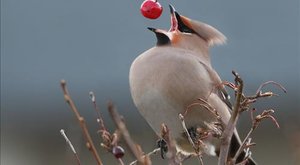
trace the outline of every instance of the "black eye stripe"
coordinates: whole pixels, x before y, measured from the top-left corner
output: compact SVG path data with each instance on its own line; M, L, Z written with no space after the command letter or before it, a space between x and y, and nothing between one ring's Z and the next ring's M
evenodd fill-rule
M169 37L162 33L157 33L156 31L155 35L156 33L157 41L157 46L161 46L170 44L171 42L169 38Z
M157 32L157 29L149 27L148 28L149 30L155 33L157 40L157 41L156 45L159 46L167 45L171 43L171 42L168 36L160 32Z

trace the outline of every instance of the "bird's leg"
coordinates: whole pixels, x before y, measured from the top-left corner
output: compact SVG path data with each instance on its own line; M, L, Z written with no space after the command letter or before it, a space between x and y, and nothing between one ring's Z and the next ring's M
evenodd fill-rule
M160 149L162 159L166 158L165 157L165 155L168 151L168 147L166 141L163 139L159 139L157 142L157 147L161 148Z

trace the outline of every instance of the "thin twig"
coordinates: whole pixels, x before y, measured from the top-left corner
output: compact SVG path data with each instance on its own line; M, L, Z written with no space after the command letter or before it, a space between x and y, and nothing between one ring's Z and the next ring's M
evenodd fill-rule
M280 129L280 126L275 117L271 115L275 112L273 109L268 109L270 110L264 110L261 114L256 116L254 121L253 123L253 127L258 127L258 126L263 119L267 119L267 118L271 119L278 129L279 127Z
M287 93L287 90L284 88L285 87L280 84L274 81L268 81L266 82L261 84L259 88L257 89L256 93L259 93L262 89L264 87L267 85L271 84L275 85L279 88L285 93Z
M82 132L85 138L86 142L86 146L88 149L93 155L98 165L102 165L102 162L95 147L91 137L88 130L84 119L80 114L75 105L68 91L66 86L66 82L65 80L61 80L60 84L63 91L64 97L65 100L71 109L74 113L77 119L78 120L82 130Z
M246 145L247 142L250 136L253 132L255 129L256 128L252 127L244 139L242 143L239 148L235 154L235 155L232 159L231 161L234 163L236 163L236 161L241 152L245 149Z
M78 155L76 151L71 142L65 133L65 132L62 128L60 131L61 134L64 138L67 143L71 149L76 159L78 165L81 165L81 163Z
M136 158L140 164L146 164L146 163L142 158L143 154L142 153L138 151L137 146L131 138L129 133L126 127L124 122L122 121L121 117L117 111L116 110L114 106L110 101L108 104L108 109L111 116L111 117L119 130L120 130L121 134L122 134L125 141L130 150Z
M220 153L218 161L218 165L225 165L227 162L228 155L230 146L230 142L239 116L240 105L243 91L243 81L238 74L234 71L231 73L233 73L235 77L235 81L237 86L236 100L231 116L227 125L221 137L221 140Z
M120 165L125 165L125 164L121 158L119 158L117 159Z
M155 148L154 150L150 152L145 155L143 155L143 159L146 155L147 156L149 157L155 154L160 151L160 148ZM133 161L128 165L133 165L137 164L138 160L135 160Z
M168 165L181 165L181 161L177 156L177 151L175 143L171 137L170 136L170 131L167 126L163 123L161 126L161 136L165 141L167 143L168 149L167 155L168 161Z
M213 114L219 121L221 118L217 111L213 108L211 107L213 106L209 105L210 104L206 102L205 103L203 99L199 98L198 101L202 101L204 103L200 103L196 102L189 105L187 107L182 115L185 116L186 116L188 112L192 110L191 108L195 106L198 106L202 107L208 111L212 114Z
M276 82L272 81L268 81L266 82L261 84L257 90L255 94L256 95L246 97L244 96L243 95L244 99L244 100L242 104L243 107L247 107L248 106L252 103L256 102L257 99L262 98L276 96L278 96L278 94L276 94L271 91L266 92L262 92L262 89L267 85L272 84L276 86L280 89L285 93L288 91L280 84ZM244 108L244 110L247 110L247 108Z
M97 115L97 122L98 122L100 126L100 130L105 130L105 131L107 130L104 124L104 121L100 112L100 110L96 102L96 97L94 93L95 92L90 91L92 92L89 92L89 95L94 107L94 109Z
M93 91L89 92L89 95L94 107L94 109L97 115L97 123L99 124L100 128L99 132L101 133L101 138L102 136L103 143L101 143L101 146L106 149L106 150L114 155L113 150L113 148L117 146L117 142L118 143L120 139L120 135L118 130L115 130L115 132L111 134L106 127L104 123L104 121L100 112L100 108L98 106L96 101L96 97L94 93L95 92L91 92ZM124 165L124 162L121 157L120 158L116 158L120 165ZM117 147L122 147L120 146L119 146Z
M193 140L190 135L188 131L184 120L184 116L181 114L179 114L179 118L181 121L182 126L187 136L189 141L193 148L197 156L197 158L199 162L200 165L203 165L202 155L200 154L198 146L197 148L195 144L193 141Z
M250 130L243 141L236 153L232 160L231 161L233 164L237 162L236 161L241 152L246 148L250 148L248 147L255 145L255 143L252 143L248 144L248 140L251 135L261 122L264 119L270 118L275 124L277 127L278 129L279 127L279 125L276 119L270 114L274 113L274 110L270 109L271 110L264 110L261 114L256 116L254 119L253 114L253 113L255 110L254 108L251 112L252 126Z

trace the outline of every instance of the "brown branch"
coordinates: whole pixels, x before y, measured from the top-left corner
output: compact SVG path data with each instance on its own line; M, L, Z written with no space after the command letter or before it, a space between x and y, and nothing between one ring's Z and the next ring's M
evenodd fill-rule
M231 116L227 125L221 137L221 140L220 153L218 161L218 165L225 165L227 162L228 155L229 151L230 143L232 136L234 132L235 127L239 116L240 106L243 90L243 81L238 74L234 71L232 71L233 75L235 76L235 80L237 88L236 95L236 100Z
M244 140L235 154L236 155L232 158L231 162L234 164L235 164L238 157L243 150L248 147L255 145L255 143L253 144L252 142L252 145L247 145L247 142L250 136L251 134L252 136L252 134L255 129L256 128L252 127L244 139Z
M264 110L261 114L256 116L254 119L253 123L253 127L256 127L254 128L258 127L258 126L264 118L265 119L270 118L277 127L278 128L280 128L279 124L274 116L271 115L275 112L273 109L268 109L270 110Z
M199 98L196 100L201 102L202 103L196 102L192 103L189 105L187 107L182 115L185 116L186 116L189 111L191 111L191 108L195 106L198 106L203 107L203 108L211 113L219 120L221 119L220 115L218 113L208 102L201 98Z
M267 85L272 84L276 86L280 89L285 93L288 91L280 84L276 82L272 81L268 81L266 82L261 84L254 95L245 97L243 93L242 96L242 100L243 100L241 104L241 110L244 111L248 110L251 104L257 101L257 99L262 98L276 96L278 96L279 95L272 92L273 91L262 92L262 89Z
M100 110L96 102L96 98L95 94L91 91L90 93L89 91L89 95L94 107L94 109L97 115L97 122L99 123L100 129L101 130L105 130L105 131L107 130L104 124L104 121L100 112Z
M179 114L179 118L181 121L182 126L187 136L189 141L193 148L197 156L197 158L199 162L200 165L203 165L204 164L202 158L202 154L200 152L198 147L196 147L195 142L194 144L193 140L190 135L188 131L184 120L184 116L181 114Z
M119 158L117 159L120 165L125 165L125 164L121 158Z
M145 159L142 159L143 153L140 151L139 151L137 146L131 138L129 133L127 129L125 124L121 118L121 117L117 111L116 110L114 106L110 101L108 104L108 109L111 116L111 117L119 130L120 130L121 134L122 134L125 141L130 150L136 158L138 160L138 164L147 164L147 160L146 162Z
M91 137L88 130L84 119L80 114L77 109L68 91L66 86L66 82L65 80L61 80L60 84L64 95L64 98L67 103L71 109L74 113L77 119L78 120L82 130L82 132L85 138L86 142L86 146L88 149L93 155L98 165L102 165L102 162L95 147Z
M160 151L160 148L155 148L154 150L142 156L144 157L141 158L147 157L145 156L149 157L155 154ZM137 164L138 160L135 160L133 161L128 165L133 165Z
M77 120L79 120L81 126L86 139L87 139L87 141L86 145L88 149L92 152L98 164L102 164L102 163L95 147L93 143L87 127L85 121L83 117L81 117Z
M89 95L94 107L94 109L97 115L97 123L98 123L100 128L99 132L101 133L101 138L102 136L103 143L101 143L101 147L105 148L108 152L112 153L116 158L120 165L124 165L124 161L122 159L123 156L115 156L119 154L120 153L115 153L113 152L114 148L122 148L123 151L118 151L121 152L124 154L124 149L120 146L118 146L118 143L120 139L120 131L116 130L115 131L114 133L110 133L106 127L104 123L104 121L100 112L100 109L97 104L96 99L95 93L91 91L90 93L89 91Z
M167 126L163 123L161 126L161 136L165 141L167 143L168 149L167 155L168 161L168 165L181 165L181 161L182 162L177 156L177 152L175 143L171 137L170 136L170 131Z
M267 85L272 84L276 86L281 89L284 93L287 93L287 90L284 88L285 87L280 84L274 81L268 81L266 82L261 84L259 88L257 89L256 93L259 93L262 89L264 87Z
M250 148L248 147L252 146L256 144L254 143L247 144L249 143L247 142L254 131L259 125L263 119L265 119L269 118L274 122L278 129L279 128L280 128L279 124L276 119L272 115L274 112L275 111L271 109L269 110L265 110L259 115L257 115L254 119L253 113L255 110L254 108L251 112L252 126L250 130L244 139L238 150L235 155L231 161L233 164L237 162L236 161L241 152L246 148Z

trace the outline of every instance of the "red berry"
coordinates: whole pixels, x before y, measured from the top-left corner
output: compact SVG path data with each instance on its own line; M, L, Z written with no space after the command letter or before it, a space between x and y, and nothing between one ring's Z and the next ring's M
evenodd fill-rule
M112 150L112 152L117 159L122 158L123 157L125 153L124 149L120 146L114 146Z
M140 10L143 16L150 19L155 19L159 17L162 13L163 9L160 3L156 0L145 0L141 5L141 6Z

